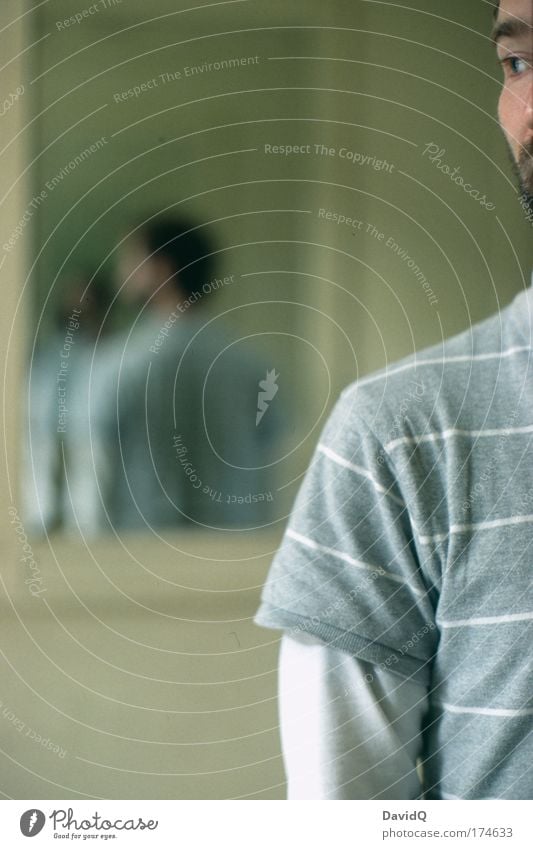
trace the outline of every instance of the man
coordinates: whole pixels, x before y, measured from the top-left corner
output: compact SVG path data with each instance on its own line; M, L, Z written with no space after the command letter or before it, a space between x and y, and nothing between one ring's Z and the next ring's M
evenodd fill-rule
M533 494L531 486L533 451L532 333L533 293L531 287L499 314L452 339L345 389L322 435L267 582L256 623L284 630L280 660L281 732L290 799L442 799L533 798L533 594L532 590ZM533 0L502 0L495 12L494 40L505 75L498 115L519 175L523 210L533 214ZM408 398L408 410L398 429L398 412Z
M235 276L217 277L214 261L216 251L202 226L166 213L148 219L123 240L119 254L119 278L121 300L132 305L134 316L129 331L108 341L99 354L100 367L93 391L95 442L101 446L99 476L107 523L117 530L143 530L151 528L253 526L265 520L273 504L258 497L272 488L271 456L275 449L274 416L261 428L256 426L257 383L266 370L249 347L244 356L223 319L205 310L205 304L224 286L239 285Z

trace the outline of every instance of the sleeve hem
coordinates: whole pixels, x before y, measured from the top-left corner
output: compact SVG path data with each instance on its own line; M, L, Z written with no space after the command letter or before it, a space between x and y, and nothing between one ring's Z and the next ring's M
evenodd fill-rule
M261 627L296 632L304 632L312 634L332 647L351 654L360 659L381 666L385 669L405 679L411 679L425 686L429 686L431 675L431 662L401 652L352 632L339 629L328 623L323 622L316 617L309 617L273 606L263 601L254 618L254 622Z

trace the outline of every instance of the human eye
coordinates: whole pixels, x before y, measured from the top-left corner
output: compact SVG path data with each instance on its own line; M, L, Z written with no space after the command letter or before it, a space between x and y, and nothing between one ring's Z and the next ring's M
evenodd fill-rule
M514 77L519 76L531 69L531 65L523 58L515 55L507 55L500 60L500 62L507 74Z

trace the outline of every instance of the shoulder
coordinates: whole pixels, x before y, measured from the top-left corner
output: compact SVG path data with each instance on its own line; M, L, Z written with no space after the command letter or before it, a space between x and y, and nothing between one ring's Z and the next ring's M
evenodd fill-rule
M511 304L498 313L441 343L421 350L348 385L341 394L332 416L333 422L337 425L336 432L351 441L354 432L371 431L383 446L401 436L460 426L476 427L498 406L506 406L511 388L517 384L516 374L522 375L525 367L531 368L531 346L517 330L514 320L523 296L518 296Z

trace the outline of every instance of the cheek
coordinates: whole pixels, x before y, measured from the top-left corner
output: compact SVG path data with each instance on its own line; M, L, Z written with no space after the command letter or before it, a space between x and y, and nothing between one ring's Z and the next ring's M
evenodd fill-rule
M517 148L519 143L518 138L518 133L520 121L520 106L516 97L509 91L507 87L504 87L501 94L498 107L498 113L499 121L509 143L513 149Z
M126 289L133 293L142 293L146 291L150 288L150 281L145 268L143 266L132 271L126 284Z
M148 285L150 276L149 267L149 263L143 262L144 256L141 254L131 253L127 252L121 259L118 270L119 282L121 285L127 280L125 288L128 292L136 292L144 290Z

